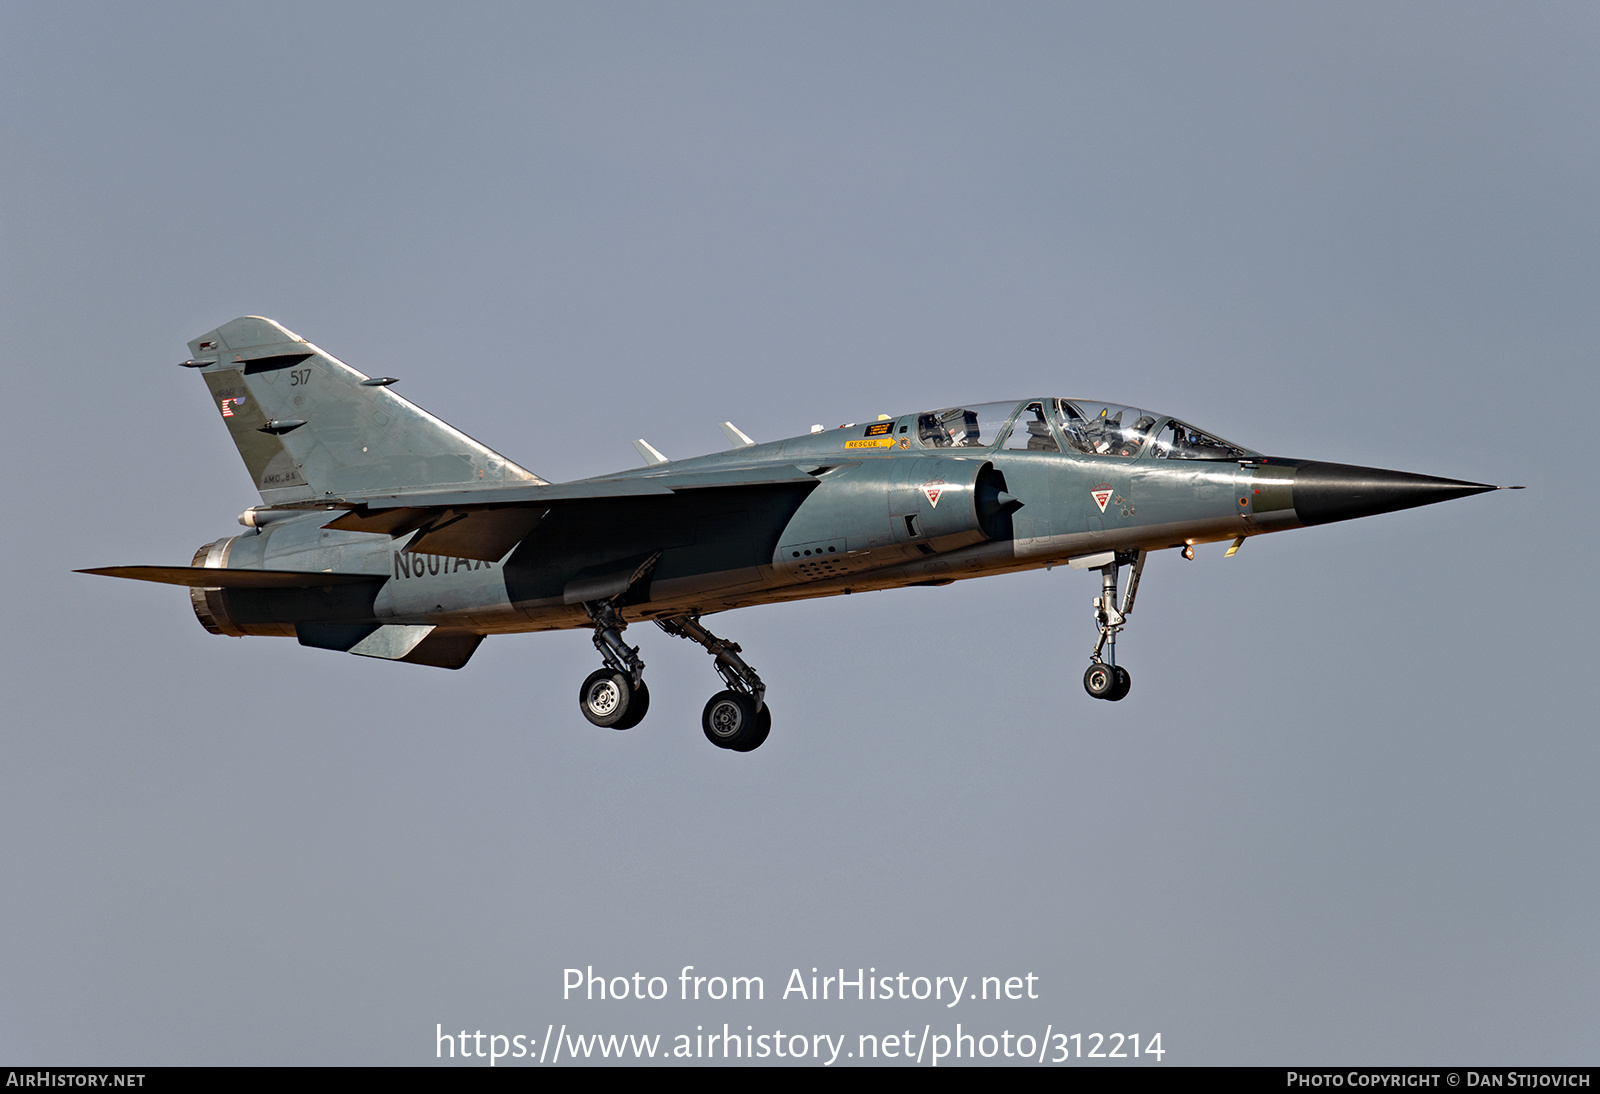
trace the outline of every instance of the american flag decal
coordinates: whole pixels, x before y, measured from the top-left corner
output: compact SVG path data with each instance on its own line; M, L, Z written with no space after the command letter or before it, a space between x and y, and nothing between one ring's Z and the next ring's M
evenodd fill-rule
M232 405L233 400L230 398L225 398L221 400L221 409L223 417L230 417L234 416Z

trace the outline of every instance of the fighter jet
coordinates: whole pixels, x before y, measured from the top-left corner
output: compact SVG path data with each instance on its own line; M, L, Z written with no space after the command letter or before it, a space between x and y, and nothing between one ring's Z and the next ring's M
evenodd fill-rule
M905 413L760 444L724 421L731 448L708 456L670 461L640 438L645 467L554 485L397 395L394 377L366 375L269 319L243 316L195 339L183 365L199 373L263 500L237 518L247 531L201 546L189 566L118 566L78 571L188 587L198 622L215 635L293 637L302 645L413 664L461 669L488 634L587 629L603 663L579 687L579 710L593 725L623 730L639 724L650 707L644 660L623 632L644 622L705 647L725 685L702 710L702 730L714 746L744 753L761 746L772 726L765 685L736 644L710 632L704 617L744 606L960 580L1058 565L1102 574L1093 614L1097 635L1082 682L1092 698L1118 702L1132 683L1115 653L1150 553L1226 541L1230 556L1251 536L1389 512L1496 489L1491 485L1385 470L1263 455L1169 415L1097 400L1042 396Z

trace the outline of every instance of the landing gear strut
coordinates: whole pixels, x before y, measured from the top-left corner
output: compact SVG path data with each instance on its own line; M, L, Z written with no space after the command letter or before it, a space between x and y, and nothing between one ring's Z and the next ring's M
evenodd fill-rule
M703 730L708 740L719 747L741 752L753 751L765 741L771 729L771 710L764 702L765 686L756 672L738 655L743 651L739 645L716 636L701 624L697 614L655 620L657 625L668 634L691 640L703 646L715 659L715 668L729 687L711 698L705 706L702 717Z
M1136 550L1129 552L1118 552L1110 563L1100 568L1102 575L1102 595L1093 601L1099 636L1091 656L1091 664L1084 676L1084 688L1091 697L1113 701L1124 699L1131 687L1131 678L1127 670L1116 664L1115 653L1116 638L1132 611L1147 552ZM1122 565L1131 565L1125 596L1118 608L1118 571Z
M611 600L587 602L583 605L594 625L593 641L606 666L587 676L580 689L579 704L584 717L594 725L621 730L632 728L642 720L649 708L649 692L641 674L645 666L636 647L629 647L620 635L627 625L617 612Z

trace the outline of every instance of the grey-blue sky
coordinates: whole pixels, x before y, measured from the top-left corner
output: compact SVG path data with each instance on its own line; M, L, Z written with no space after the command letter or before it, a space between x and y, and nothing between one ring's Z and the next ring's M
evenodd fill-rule
M1581 555L1596 533L1584 413L1595 395L1597 14L1588 5L1096 6L146 6L13 4L0 14L0 316L7 338L7 729L0 741L0 1053L30 1060L408 1062L428 1057L433 1023L512 1031L569 1019L619 1029L619 1017L558 1003L559 969L573 963L669 972L686 963L782 976L794 965L1040 972L1047 997L1005 1021L1164 1032L1176 1062L1586 1060L1594 1058L1593 580ZM1075 682L1090 643L1087 578L1061 571L740 613L722 621L773 685L774 739L737 763L705 746L693 722L715 678L695 651L646 634L652 717L632 734L598 734L572 708L594 653L581 633L492 639L463 673L432 672L200 632L181 594L70 575L73 566L183 560L255 499L193 376L172 367L188 337L241 313L268 314L360 367L403 377L407 396L548 477L575 477L631 464L633 435L678 456L716 448L723 417L763 438L961 399L1079 393L1167 409L1260 449L1534 488L1252 542L1236 559L1154 560L1126 646L1135 692L1118 709L1088 702ZM816 1017L787 1003L733 1016L710 1009L616 1011L654 1029L738 1019L871 1030L879 1017Z

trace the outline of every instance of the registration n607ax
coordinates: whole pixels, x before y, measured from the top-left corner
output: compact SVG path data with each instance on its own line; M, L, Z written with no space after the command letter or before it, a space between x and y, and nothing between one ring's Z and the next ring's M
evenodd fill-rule
M1103 585L1093 611L1098 633L1083 680L1089 696L1114 701L1127 696L1131 678L1115 657L1149 552L1227 541L1229 556L1250 536L1423 505L1495 488L1488 485L1385 470L1265 456L1165 414L1094 400L1041 396L915 412L759 444L725 421L731 449L692 459L669 461L641 438L644 468L554 485L416 407L393 391L394 378L363 374L269 319L244 316L192 341L185 365L199 373L263 500L238 518L248 531L202 546L188 566L115 566L84 572L188 586L199 622L215 634L293 636L303 645L422 665L460 669L487 635L538 630L589 629L603 664L580 685L579 709L595 725L623 729L639 724L650 704L640 652L623 638L629 624L646 622L705 647L725 685L702 711L704 735L721 748L750 752L766 739L772 722L764 684L736 644L711 633L702 618L742 606L957 580L1058 564L1099 570Z

